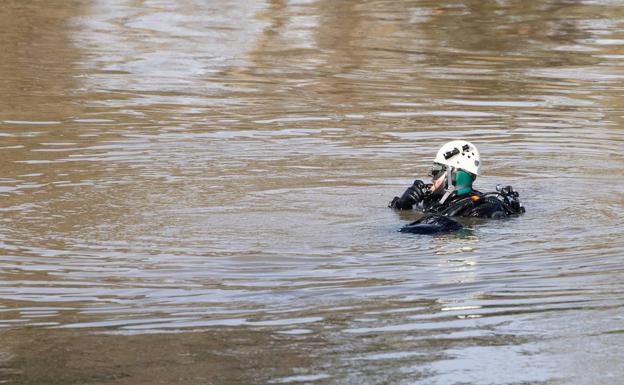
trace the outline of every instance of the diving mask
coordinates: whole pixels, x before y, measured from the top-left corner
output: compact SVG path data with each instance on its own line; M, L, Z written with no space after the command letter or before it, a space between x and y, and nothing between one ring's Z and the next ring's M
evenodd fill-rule
M432 177L433 181L437 179L447 170L447 166L439 163L434 163L428 175Z

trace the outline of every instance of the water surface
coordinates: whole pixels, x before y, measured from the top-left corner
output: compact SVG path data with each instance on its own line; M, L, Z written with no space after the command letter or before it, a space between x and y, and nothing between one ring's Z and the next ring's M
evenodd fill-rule
M0 384L67 384L415 384L614 384L622 375L624 267L622 153L624 138L624 8L610 1L327 1L55 1L10 1L0 9L0 85ZM470 223L467 232L425 238L396 232L418 214L393 212L385 204L418 177L424 178L437 149L449 139L469 139L480 148L484 166L476 187L489 191L498 183L514 185L528 210L524 216L503 221Z

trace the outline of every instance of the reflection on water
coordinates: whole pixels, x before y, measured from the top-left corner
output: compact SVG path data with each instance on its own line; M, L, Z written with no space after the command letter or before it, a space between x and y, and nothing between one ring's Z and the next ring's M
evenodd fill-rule
M398 2L318 1L95 1L89 2L10 1L0 10L2 59L0 65L0 301L0 383L189 383L332 383L510 384L515 383L610 383L621 374L622 310L624 184L618 178L622 170L624 51L624 12L617 3L584 1L486 2L474 0ZM410 236L396 231L416 214L391 212L385 203L425 171L442 142L459 137L474 141L483 153L485 175L476 182L482 191L507 182L520 191L528 214L505 221L471 223L467 232L430 238Z

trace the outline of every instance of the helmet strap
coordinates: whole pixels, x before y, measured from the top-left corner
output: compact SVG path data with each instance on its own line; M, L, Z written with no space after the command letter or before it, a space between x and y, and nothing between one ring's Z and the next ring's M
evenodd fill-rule
M453 183L453 181L455 178L455 168L449 166L447 176L445 193L444 194L440 200L440 204L444 204L444 203L451 195L456 189Z

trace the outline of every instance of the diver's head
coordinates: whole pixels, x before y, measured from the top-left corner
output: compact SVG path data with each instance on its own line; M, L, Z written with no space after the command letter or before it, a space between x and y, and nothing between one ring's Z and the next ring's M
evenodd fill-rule
M437 175L441 175L444 171L436 171L444 168L452 168L456 170L462 170L474 175L475 177L480 174L480 168L481 164L479 151L472 143L462 140L456 140L445 143L439 150L434 161L434 165L430 174L435 180Z

